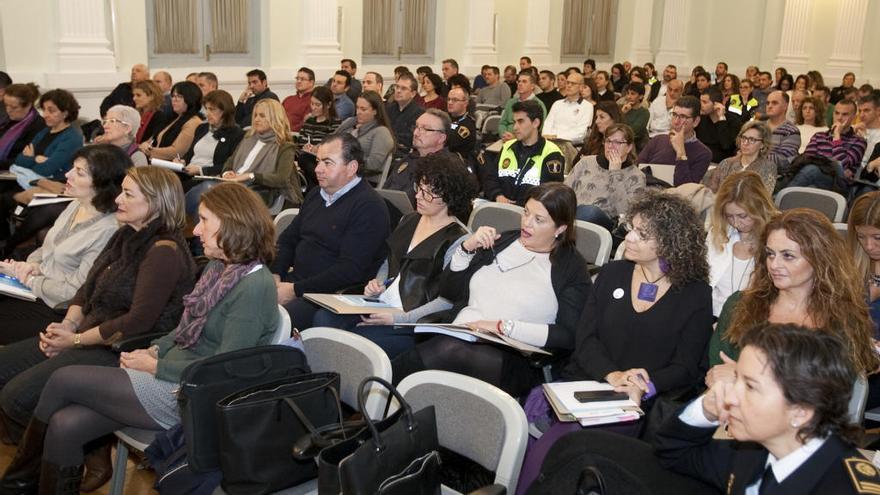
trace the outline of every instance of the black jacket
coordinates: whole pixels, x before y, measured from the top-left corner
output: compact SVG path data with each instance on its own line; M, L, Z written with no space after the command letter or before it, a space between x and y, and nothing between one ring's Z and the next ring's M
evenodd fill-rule
M212 166L203 168L203 175L219 175L228 158L231 156L242 139L244 135L244 131L236 125L232 125L234 126L221 128L214 131L214 137L219 141L215 148L213 157ZM189 150L183 158L186 163L190 162L194 155L194 147L199 140L206 135L209 130L209 123L202 123L196 128L192 144Z
M103 99L100 108L100 114L102 118L105 116L107 111L114 105L124 105L134 107L132 83L130 82L124 82L117 85L108 96Z
M555 323L550 324L545 348L549 350L560 350L564 353L554 353L554 358L562 358L564 354L574 349L577 328L591 282L586 261L581 256L574 246L559 248L551 257L551 283L558 302L558 309ZM466 270L455 272L448 268L444 272L441 282L440 295L453 302L451 313L456 316L469 302L469 289L471 277L481 268L494 262L493 250L479 249ZM495 243L494 252L498 253L520 238L520 231L506 231ZM505 288L499 288L500 296Z
M742 122L738 115L728 111L725 116L727 120L721 120L713 123L709 116L701 116L700 122L695 129L697 139L709 148L712 153L712 162L719 163L724 159L736 155L736 138L742 126Z
M145 142L149 142L155 138L168 124L176 118L176 114L170 115L157 109L153 114L145 128L145 129L138 144ZM102 128L100 132L104 132Z
M746 488L761 478L767 461L768 451L756 443L712 439L715 428L701 428L688 425L680 420L677 413L665 422L657 433L655 451L663 466L676 472L704 481L729 494L744 494ZM782 481L773 494L835 494L876 493L876 491L863 491L866 486L878 486L880 482L880 472L853 447L847 444L836 435L831 435L825 443L791 474Z
M235 109L235 120L242 128L249 127L251 124L253 109L257 102L263 99L269 98L280 101L277 95L268 88L261 93L250 97L244 102L237 102Z
M415 212L405 215L386 242L389 250L388 265L388 278L400 276L399 288L403 309L408 311L435 299L439 293L445 253L452 244L466 232L459 224L453 222L425 239L411 250L407 251L422 215Z

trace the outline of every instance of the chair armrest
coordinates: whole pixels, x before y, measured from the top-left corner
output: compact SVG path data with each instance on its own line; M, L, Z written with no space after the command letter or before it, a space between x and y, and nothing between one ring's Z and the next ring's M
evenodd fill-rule
M491 485L485 486L474 491L470 491L468 495L506 495L506 486L499 484L495 484Z
M134 350L148 347L151 342L156 339L164 336L168 333L160 332L155 333L141 334L116 341L111 345L111 349L115 352L119 353L124 352L130 352Z

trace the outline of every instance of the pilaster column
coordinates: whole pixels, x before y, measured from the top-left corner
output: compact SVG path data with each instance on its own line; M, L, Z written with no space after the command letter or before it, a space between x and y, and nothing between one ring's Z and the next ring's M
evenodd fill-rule
M862 51L865 26L869 2L865 0L839 0L835 3L838 13L832 54L826 67L828 76L839 77L850 71L856 73L858 77L862 67L863 58Z
M782 30L779 51L773 63L774 67L784 66L792 74L802 73L808 71L808 54L806 49L807 35L810 30L810 20L812 4L812 0L786 0L785 5Z
M115 56L111 42L111 35L108 31L105 0L56 0L58 37L57 63L59 72L116 72Z
M653 54L650 46L653 10L653 0L635 0L635 12L632 21L633 29L632 45L629 60L636 66L640 66L646 62L653 62Z
M550 17L549 13L550 3L545 0L527 0L527 10L525 32L525 37L522 55L530 57L535 65L539 65L552 63L549 41Z
M329 68L337 69L342 55L339 33L341 19L337 0L302 0L301 8L302 10L301 23L303 54L302 52L303 65L310 67L314 70Z
M687 6L687 0L666 0L664 4L662 31L660 46L656 56L656 64L658 68L669 64L678 65L680 74L685 73L682 69L687 65L686 39L689 13Z
M496 22L494 4L494 0L469 0L467 15L467 37L464 49L464 57L463 64L467 66L474 66L478 67L487 64L491 65L497 63L496 34Z

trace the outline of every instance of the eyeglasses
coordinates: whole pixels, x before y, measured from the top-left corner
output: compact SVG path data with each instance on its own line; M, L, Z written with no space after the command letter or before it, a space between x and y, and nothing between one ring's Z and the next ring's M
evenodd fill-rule
M417 195L420 194L426 200L430 202L440 197L440 196L435 194L431 192L425 187L414 183L413 186L414 193Z
M613 140L609 139L605 139L604 142L605 145L615 146L621 146L629 144L631 144L627 141Z
M623 226L625 231L628 233L632 232L635 233L639 241L647 242L652 239L648 234L648 233L641 229L637 229L630 223L625 223Z
M441 129L435 129L422 126L415 126L414 131L425 132L438 132L445 133L445 130Z
M116 123L124 125L130 125L130 124L121 120L113 118L108 118L101 121L102 126L108 125L111 124L116 124Z
M447 98L447 101L450 102L454 102L461 103L468 102L469 100L465 98Z
M693 117L686 115L678 113L673 112L671 115L672 120L686 120L693 119Z
M742 143L756 144L762 142L762 138L756 138L748 136L741 136L740 139Z

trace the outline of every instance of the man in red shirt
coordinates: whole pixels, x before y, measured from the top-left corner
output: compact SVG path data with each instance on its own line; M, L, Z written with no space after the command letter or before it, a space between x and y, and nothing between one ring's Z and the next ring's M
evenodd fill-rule
M303 67L298 70L295 81L296 94L286 97L282 103L289 121L292 132L298 132L301 128L304 121L310 112L310 104L311 96L315 83L315 76L313 71L309 68Z

